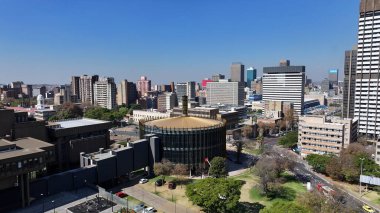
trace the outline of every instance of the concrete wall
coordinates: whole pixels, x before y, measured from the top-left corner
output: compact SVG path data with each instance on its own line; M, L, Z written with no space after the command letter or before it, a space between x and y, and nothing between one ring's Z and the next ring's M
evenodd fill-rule
M0 137L2 137L6 135L11 135L11 131L12 127L15 122L14 111L12 110L8 110L0 109Z

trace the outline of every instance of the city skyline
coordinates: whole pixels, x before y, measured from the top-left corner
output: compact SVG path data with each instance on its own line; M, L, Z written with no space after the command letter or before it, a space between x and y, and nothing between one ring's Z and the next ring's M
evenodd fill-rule
M280 59L290 59L294 65L305 65L309 77L316 81L322 80L321 74L333 67L343 71L344 51L351 48L357 41L357 11L359 7L359 1L342 2L325 0L316 2L258 2L236 1L219 4L215 1L188 3L158 2L150 1L105 3L96 1L67 4L62 2L25 2L21 4L9 1L2 4L0 20L0 28L3 32L0 36L0 71L10 73L1 77L1 83L7 83L28 77L27 84L46 83L59 84L70 83L70 76L86 74L115 77L115 83L125 79L136 82L142 74L153 80L152 84L167 83L166 76L170 73L171 81L180 82L189 81L199 81L218 72L229 77L230 64L235 61L241 61L244 65L256 67L261 77L263 67L276 65Z

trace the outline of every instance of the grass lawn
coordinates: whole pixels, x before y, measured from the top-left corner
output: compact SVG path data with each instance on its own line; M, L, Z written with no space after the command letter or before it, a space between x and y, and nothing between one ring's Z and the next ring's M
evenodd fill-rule
M168 189L168 182L178 178L174 176L165 176L165 180L166 182L163 186L157 187L159 186L155 186L155 181L159 179L162 179L162 176L158 176L149 180L149 182L145 184L139 184L139 186L150 192L155 194L169 201L174 202L183 206L194 210L199 212L201 209L198 207L192 204L188 199L185 194L186 185L194 182L198 180L183 178L185 184L181 185L177 184L176 189L172 190Z

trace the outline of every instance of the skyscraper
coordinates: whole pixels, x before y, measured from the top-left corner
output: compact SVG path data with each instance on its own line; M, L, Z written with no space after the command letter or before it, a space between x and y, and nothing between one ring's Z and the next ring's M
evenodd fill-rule
M242 63L234 62L233 64L232 62L231 69L231 81L236 82L244 82L244 65Z
M76 99L80 99L80 77L78 76L72 76L71 81L71 91L72 95L74 95L78 98Z
M380 83L379 60L380 36L379 31L380 25L379 21L380 17L380 1L376 0L361 0L360 7L359 27L358 36L357 67L356 71L355 100L355 105L354 116L359 119L359 133L377 139L380 135L380 106L377 104L380 103L380 96L377 95L380 90Z
M357 49L356 47L352 50L350 50L345 52L344 73L344 80L343 99L343 118L354 118L354 112L355 92L356 70Z
M117 98L117 103L118 105L122 105L125 104L128 108L131 104L136 103L137 97L137 93L136 84L132 82L128 82L127 80L122 80L118 86Z
M176 90L178 105L181 106L182 106L182 96L188 96L189 99L194 99L196 95L196 91L195 86L196 88L196 83L193 81L189 82L183 83L177 83L177 87Z
M218 82L211 82L207 83L207 88L206 90L207 96L206 100L207 104L211 105L222 104L228 104L238 106L244 105L244 82L231 82L228 80L221 80Z
M82 102L83 103L87 103L94 104L94 84L97 80L98 82L99 77L98 75L90 76L86 75L82 75L80 78L79 84L80 90L79 89L80 94L80 98Z
M94 104L104 108L111 109L115 108L116 106L116 84L114 83L114 79L109 77L100 78L100 79L94 83Z
M212 81L217 82L222 79L225 79L225 75L219 74L216 74L212 75Z
M295 117L303 114L304 96L305 72L305 66L290 66L290 63L288 62L289 66L267 67L263 67L263 79L262 77L263 85L263 101L280 101L293 103L294 107L294 112Z
M252 67L248 67L250 68L247 68L247 82L246 86L249 87L251 87L251 82L257 78L257 70Z
M150 91L151 91L151 80L148 80L146 76L142 76L141 75L140 80L137 81L137 90L140 97L145 96L146 96L147 92Z
M157 102L157 107L158 111L165 112L168 110L172 109L175 107L176 103L176 98L177 98L175 93L169 92L165 92L165 93L158 95Z
M338 78L339 70L337 69L330 69L328 72L328 77L329 81L332 86L334 85L338 85Z

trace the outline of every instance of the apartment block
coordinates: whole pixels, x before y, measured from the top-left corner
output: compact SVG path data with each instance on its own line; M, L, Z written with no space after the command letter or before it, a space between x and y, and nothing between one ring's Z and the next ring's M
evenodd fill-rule
M339 155L342 149L347 147L352 142L356 141L357 137L357 125L358 123L356 119L347 119L333 118L329 120L324 116L301 116L299 119L298 142L298 146L301 150L301 156L305 157L309 154L334 154Z

